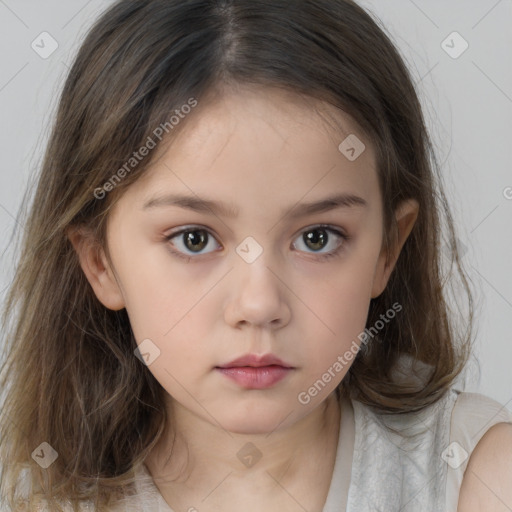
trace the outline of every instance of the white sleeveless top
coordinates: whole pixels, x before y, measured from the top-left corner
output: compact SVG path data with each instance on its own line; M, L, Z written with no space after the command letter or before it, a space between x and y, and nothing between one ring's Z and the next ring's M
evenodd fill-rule
M340 432L333 475L323 512L373 512L394 510L404 512L456 512L460 487L469 457L479 441L488 429L500 422L512 423L512 413L493 399L481 394L465 392L452 388L441 400L418 413L383 415L356 401L344 400L342 404ZM173 512L158 490L145 465L136 468L138 495L137 503L127 504L126 512L136 511ZM396 434L384 429L386 424L397 430Z
M469 457L479 441L488 429L501 422L512 423L512 413L493 399L481 394L463 392L452 387L442 399L418 413L384 415L354 400L342 400L340 431L333 473L323 512L372 512L389 511L414 512L456 512L460 487ZM116 506L112 512L174 512L164 500L145 465L135 467L137 495ZM94 512L93 504L86 503L79 508L84 512ZM394 428L398 433L389 432L384 425ZM37 511L44 511L45 507L38 507ZM65 504L64 510L73 510Z

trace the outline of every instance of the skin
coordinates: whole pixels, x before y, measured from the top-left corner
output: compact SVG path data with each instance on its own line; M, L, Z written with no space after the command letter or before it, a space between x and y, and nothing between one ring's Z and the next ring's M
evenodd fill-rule
M307 404L298 403L298 393L308 390L349 347L364 329L371 298L379 296L385 288L402 247L418 216L417 202L405 201L396 213L399 237L388 264L382 247L383 231L382 203L373 149L353 120L339 111L335 112L346 132L341 135L312 109L331 108L282 91L241 88L201 104L187 118L183 130L141 179L128 188L109 216L107 238L111 261L81 229L69 233L84 271L98 299L110 310L127 309L137 343L149 338L160 350L160 355L148 368L167 392L167 406L173 423L145 463L166 500L176 512L194 507L200 510L287 510L321 511L330 486L339 431L339 406L333 392L350 367L349 363ZM247 353L273 353L295 368L286 378L267 390L247 390L223 376L214 368ZM232 218L170 206L142 208L151 197L168 193L181 193L230 203L240 214ZM345 207L295 218L288 214L299 203L318 201L335 193L353 193L366 200L367 206ZM167 241L165 236L191 226L213 234L198 255L185 246L182 235ZM349 134L356 134L367 149L352 163L337 148ZM328 230L326 246L305 244L303 233L318 234L318 224L325 224L352 237L345 241ZM247 237L253 237L264 252L250 264L235 251ZM263 457L252 467L242 465L236 453L250 441ZM320 256L341 246L338 256L322 260ZM176 438L172 459L166 463L175 432ZM185 253L189 260L178 257L171 249Z
M489 429L482 437L471 454L460 488L457 512L510 512L512 508L512 446L512 423L498 423Z

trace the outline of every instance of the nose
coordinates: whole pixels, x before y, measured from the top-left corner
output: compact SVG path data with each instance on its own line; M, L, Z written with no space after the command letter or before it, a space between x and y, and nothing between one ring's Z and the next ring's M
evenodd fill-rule
M272 268L277 266L268 262L265 251L255 262L247 263L241 259L237 261L235 271L231 273L231 280L229 285L232 291L228 302L225 306L225 321L234 328L240 328L247 326L275 329L283 327L289 323L291 316L291 311L289 307L287 289L284 283L284 279Z

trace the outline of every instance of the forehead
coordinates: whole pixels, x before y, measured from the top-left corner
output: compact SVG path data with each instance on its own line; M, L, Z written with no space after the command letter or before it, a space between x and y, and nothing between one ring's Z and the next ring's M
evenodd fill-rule
M369 144L368 139L351 116L333 106L314 98L278 88L250 86L241 86L235 89L227 89L209 94L184 121L185 126L169 143L179 147L179 153L197 156L204 154L204 150L212 147L216 144L229 142L225 136L237 138L237 143L244 143L246 152L251 146L257 152L259 143L268 149L295 145L295 151L305 150L310 151L324 146L335 147L352 134Z
M379 195L377 175L373 147L365 135L349 115L322 102L277 89L242 88L201 101L184 120L180 131L163 148L142 179L134 184L141 202L161 190L186 192L209 197L216 196L229 197L236 203L238 197L242 206L253 201L268 205L274 200L278 202L307 201L334 191L357 194L374 203Z

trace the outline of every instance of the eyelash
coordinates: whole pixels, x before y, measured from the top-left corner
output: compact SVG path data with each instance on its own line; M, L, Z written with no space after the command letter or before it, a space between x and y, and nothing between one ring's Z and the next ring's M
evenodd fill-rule
M314 257L320 261L324 261L340 255L346 244L351 238L351 237L340 231L328 225L320 224L308 228L302 231L299 236L310 231L313 231L322 229L328 232L332 233L341 238L342 242L337 247L337 248L327 253L319 253ZM210 230L201 226L190 226L185 229L181 229L180 231L174 232L164 237L165 241L169 242L176 237L185 233L197 231L205 231L210 236L214 238L215 237ZM192 259L196 259L196 256L190 256L176 250L172 249L171 250L173 254L187 261L191 261ZM316 253L307 253L311 255Z

